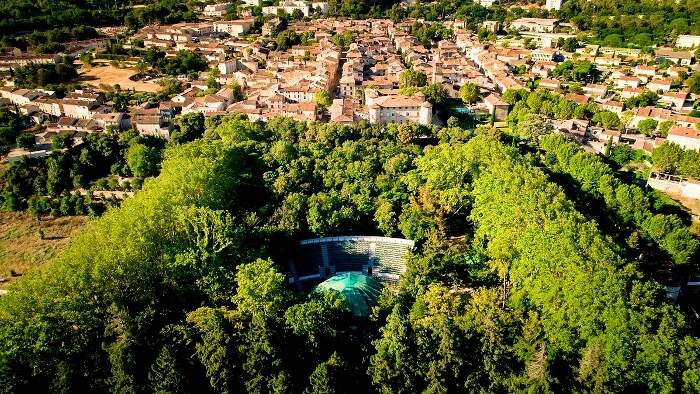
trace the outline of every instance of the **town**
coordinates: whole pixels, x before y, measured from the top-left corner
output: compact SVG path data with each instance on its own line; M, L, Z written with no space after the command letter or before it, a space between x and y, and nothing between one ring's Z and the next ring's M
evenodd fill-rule
M327 4L287 1L278 6L263 7L263 14L269 16L258 34L250 34L255 19L221 20L144 27L129 38L122 48L161 51L167 60L185 51L206 60L204 70L174 76L184 88L158 101L120 108L105 98L105 83L95 84L88 81L67 94L15 86L10 70L30 63L54 63L54 56L25 54L18 50L7 50L0 60L0 69L7 73L1 92L2 105L30 117L42 130L34 134L37 149L10 151L8 158L43 155L50 152L40 149L58 135L74 138L101 131L110 126L124 130L133 128L141 134L170 138L173 117L197 111L208 117L230 113L244 113L252 122L281 116L303 121L327 121L345 124L365 120L371 123L405 122L445 125L452 113L504 127L514 103L503 99L505 91L534 88L548 91L571 103L613 113L618 119L614 127L575 114L547 118L557 131L571 135L597 152L603 153L609 139L649 152L667 139L686 149L699 149L697 97L681 81L693 76L697 66L693 49L700 44L700 36L678 36L675 48L657 48L654 54L627 48L579 45L574 27L554 19L519 18L504 27L494 21L483 22L483 28L495 41L482 39L465 29L463 20L440 23L441 33L426 46L410 32L432 23L412 19L397 23L384 19L355 20L331 18L286 21L276 15L322 14ZM66 54L75 58L94 57L80 68L111 68L110 62L100 60L110 39L103 38L73 43ZM158 76L152 78L139 58L128 57L118 66L146 80L155 88ZM223 15L228 3L205 6L203 17L216 18ZM419 88L436 83L440 88L429 98ZM471 88L474 93L462 102L460 94ZM402 82L401 76L414 73L419 76ZM581 74L571 75L579 66L587 67ZM111 81L125 89L129 83ZM649 119L657 126L649 131ZM137 87L149 86L145 81Z

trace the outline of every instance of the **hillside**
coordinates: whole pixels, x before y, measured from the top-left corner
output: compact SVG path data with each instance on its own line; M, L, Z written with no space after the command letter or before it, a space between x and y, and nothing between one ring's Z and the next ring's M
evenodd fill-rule
M167 149L160 176L145 183L143 190L97 220L43 271L25 275L0 300L0 373L10 391L66 391L281 392L563 391L698 391L700 343L684 312L665 298L665 290L647 275L660 260L641 265L629 258L631 246L603 233L609 218L581 213L554 176L537 163L538 157L517 151L493 128L480 128L475 135L456 128L441 128L406 124L341 126L276 119L266 123L252 123L235 114L209 123L206 138ZM332 292L301 293L286 285L288 249L297 239L340 234L394 235L416 240L417 246L399 283L388 286L368 318L354 318L344 300ZM698 242L675 217L643 209L639 224L612 216L649 245L655 245L664 262L683 270L697 263ZM567 143L552 139L545 148L563 151ZM575 156L603 168L591 154Z

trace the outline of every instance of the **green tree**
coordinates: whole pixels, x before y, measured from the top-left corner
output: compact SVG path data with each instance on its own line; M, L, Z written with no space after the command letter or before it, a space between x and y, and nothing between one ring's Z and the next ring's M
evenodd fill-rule
M683 149L678 145L667 141L655 149L652 154L652 160L655 168L660 172L673 174L677 173L678 169L683 157Z
M654 134L656 130L658 123L655 119L649 118L648 119L644 119L639 122L636 128L640 131L639 132L648 136L650 136Z
M323 90L320 90L314 93L314 100L317 105L323 109L326 109L332 105L332 101L333 101L331 94L327 91Z
M205 120L204 115L200 112L193 112L178 116L174 119L173 124L174 127L171 133L171 141L177 144L190 142L203 136L205 129Z
M80 61L84 67L89 68L92 66L92 53L88 52L84 52L79 56Z
M53 150L57 150L66 149L72 146L72 142L73 140L71 136L65 135L57 135L53 137L51 144L51 149Z
M425 86L427 82L427 78L426 74L420 71L415 70L411 69L407 69L402 72L399 76L399 82L400 88L415 87L421 87Z
M18 148L30 150L34 148L35 144L35 137L33 134L29 133L23 133L16 137L16 145Z
M569 52L575 52L575 51L578 47L578 41L575 37L571 37L569 38L559 38L557 45L560 48L564 51Z
M548 134L553 131L553 126L549 123L545 117L535 114L527 114L523 120L518 123L517 130L520 135L532 141L537 141L540 136Z
M352 31L345 31L347 32L334 34L331 38L331 42L332 42L339 48L343 50L348 50L350 45L353 41L354 37Z
M69 186L67 165L68 161L65 156L59 156L53 157L52 155L47 161L46 188L48 195L57 195Z
M700 73L696 72L692 74L685 80L685 84L690 92L696 94L700 94Z
M449 99L449 94L445 88L439 83L433 83L426 86L422 91L425 96L426 100L432 104L437 107L444 107L447 103Z
M241 101L245 99L245 94L243 93L243 89L240 84L236 81L233 81L230 85L231 91L232 89L233 101L236 102Z
M139 143L133 143L128 149L126 153L126 161L134 176L142 178L154 175L157 171L161 156L160 151L156 148Z
M700 179L700 152L693 150L686 150L683 152L683 156L678 169L679 173L684 176L696 179Z
M662 137L666 137L668 136L668 132L672 126L673 127L675 124L675 122L670 120L666 120L661 122L658 124L658 134Z
M472 83L466 83L460 87L459 93L460 97L464 104L468 105L473 104L477 102L480 96L480 92L478 86Z
M606 129L618 129L620 126L620 120L617 114L613 112L609 111L602 111L595 113L592 118L592 121L599 125L603 126Z

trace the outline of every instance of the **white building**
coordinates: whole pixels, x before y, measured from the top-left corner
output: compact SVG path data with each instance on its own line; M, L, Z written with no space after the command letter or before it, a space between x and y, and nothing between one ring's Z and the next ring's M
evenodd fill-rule
M519 19L512 21L510 25L512 28L518 31L527 31L543 33L547 32L549 33L553 32L558 23L558 19L531 18L519 18Z
M371 94L367 96L367 102L369 110L369 119L370 123L388 123L395 122L399 123L408 122L415 122L426 125L432 124L432 106L425 98L418 94L411 96L392 95L373 97Z
M231 5L230 1L225 3L211 4L205 6L203 13L204 16L211 17L220 17L224 16Z
M561 8L561 6L562 0L546 0L546 3L545 8L548 10L560 10Z
M676 47L683 48L687 48L700 47L700 35L679 35L676 42Z
M290 15L297 9L301 11L305 17L309 17L311 9L309 3L304 1L290 0L286 0L275 6L266 6L262 8L263 16L272 15L274 16L278 14L279 10L283 10L286 14Z
M246 33L252 26L255 20L251 19L243 19L239 20L227 21L222 21L214 22L213 27L215 32L220 32L227 33L232 36L237 36Z
M238 71L237 63L234 59L230 61L220 62L217 67L220 73L225 75L228 74L232 74Z
M676 126L671 128L668 133L668 141L675 143L681 146L683 149L700 150L700 130L694 129L695 128L680 127Z

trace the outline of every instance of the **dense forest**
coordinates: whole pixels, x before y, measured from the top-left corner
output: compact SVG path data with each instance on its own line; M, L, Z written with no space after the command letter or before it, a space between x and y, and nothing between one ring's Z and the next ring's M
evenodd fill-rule
M255 124L236 114L209 120L202 138L166 148L159 176L147 179L139 193L92 222L61 256L16 282L0 300L0 387L7 392L341 392L463 392L700 391L700 338L683 309L667 300L664 289L652 279L653 264L697 265L698 241L676 225L680 219L649 202L643 190L636 190L604 163L561 138L548 135L526 147L494 129L482 127L474 133L458 128L429 128L411 124L369 125L305 124L282 118ZM302 237L339 234L373 234L413 238L418 244L399 283L387 286L368 319L353 318L344 300L333 293L293 291L285 282L286 258L294 242ZM632 233L655 246L655 260L641 263L629 247ZM605 209L601 216L582 200L566 197L570 187L579 188ZM628 205L625 194L645 203Z

